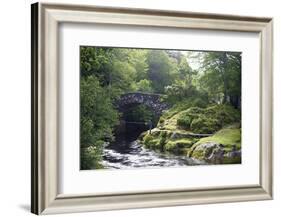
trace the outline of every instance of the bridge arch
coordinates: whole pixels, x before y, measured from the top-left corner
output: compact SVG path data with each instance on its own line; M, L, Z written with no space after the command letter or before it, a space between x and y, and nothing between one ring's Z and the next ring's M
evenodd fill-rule
M131 92L121 95L121 96L117 103L119 111L124 112L129 107L135 105L144 105L151 109L155 114L160 116L165 109L166 111L169 107L169 105L161 100L161 97L164 95L152 93L135 92Z

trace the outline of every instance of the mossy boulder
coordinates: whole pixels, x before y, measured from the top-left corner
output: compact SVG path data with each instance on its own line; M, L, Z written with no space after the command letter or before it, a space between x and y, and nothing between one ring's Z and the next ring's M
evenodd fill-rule
M212 136L203 138L199 140L196 144L200 144L208 142L214 142L218 144L223 144L227 149L231 150L234 145L238 148L236 149L241 149L241 129L239 128L232 128L237 126L238 125L233 125L231 126L230 126L220 130Z
M138 137L139 140L143 140L145 138L143 137L147 135L147 131L145 131L141 133Z
M230 164L241 163L241 129L233 128L227 128L219 131L212 136L201 139L191 147L189 151L188 156L199 160L203 160L210 163L215 164Z
M191 157L195 158L199 160L208 160L211 155L212 154L214 150L219 150L223 148L224 147L220 144L219 144L212 142L205 142L207 143L198 144L191 149L189 155Z
M165 144L164 149L165 151L170 152L177 154L186 154L188 148L189 149L194 143L194 141L187 139L180 139L178 140L170 140Z
M186 155L192 145L198 141L198 138L196 138L190 134L187 133L183 131L177 131L161 130L157 128L155 128L149 134L149 131L146 131L144 137L142 134L139 138L139 141L144 144L145 147L148 148L152 149L171 153L178 154Z
M154 149L157 148L159 146L159 142L160 142L159 138L155 137L152 135L148 133L143 137L143 140L141 140L147 149L148 148Z
M186 155L196 159L206 161L213 164L224 163L236 163L241 162L241 140L240 111L239 111L228 105L212 105L205 108L197 107L191 107L184 104L180 104L175 106L160 117L157 127L140 135L139 140L147 148L175 154Z

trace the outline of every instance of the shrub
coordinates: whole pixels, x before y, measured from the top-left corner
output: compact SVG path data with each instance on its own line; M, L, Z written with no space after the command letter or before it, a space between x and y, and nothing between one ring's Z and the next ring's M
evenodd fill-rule
M235 122L240 122L240 112L231 106L227 105L214 105L205 109L198 107L192 107L187 109L183 112L181 112L177 120L177 125L186 129L190 129L194 132L199 133L213 133L225 126L231 124Z
M204 100L200 98L195 98L191 100L190 105L190 106L195 107L205 108L208 104L208 101L206 100Z
M199 107L190 107L186 112L190 115L194 116L198 116L199 114L204 113L204 109Z
M177 125L186 129L190 129L191 124L193 119L198 117L200 114L204 112L204 109L197 107L191 107L180 114L177 120Z
M82 170L89 169L96 169L103 168L100 162L101 162L102 158L102 151L99 147L98 149L99 146L95 147L96 146L90 146L86 148L81 148L80 157L80 167Z
M186 115L180 115L180 116L177 120L177 125L186 129L190 129L190 125L192 121L192 119L189 115L185 114Z
M221 126L218 120L213 118L209 118L203 115L197 118L193 119L192 123L191 124L191 129L193 132L200 133L213 133L220 129L221 127Z
M165 119L169 119L170 118L176 114L183 111L187 110L191 108L198 108L196 109L205 108L207 105L207 101L204 101L204 100L192 97L191 97L176 104L161 116L165 118Z
M234 122L240 122L240 112L233 107L229 105L215 105L207 108L204 113L205 113L206 116L211 116L216 119L220 122L221 126L226 126L224 125L230 124Z

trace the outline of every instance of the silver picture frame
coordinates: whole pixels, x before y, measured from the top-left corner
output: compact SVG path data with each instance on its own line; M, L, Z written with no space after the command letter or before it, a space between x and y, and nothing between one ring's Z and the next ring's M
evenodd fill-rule
M32 34L31 40L32 48L32 137L32 159L31 169L32 191L31 212L37 214L45 214L92 211L152 207L214 203L242 201L265 200L272 199L273 192L272 187L273 177L272 154L273 86L272 60L273 52L273 18L248 17L199 13L138 9L102 7L90 6L37 3L32 5L32 14L31 18ZM206 188L183 189L179 190L139 192L134 193L94 195L90 194L76 195L63 195L58 193L59 133L59 83L58 32L58 26L62 23L93 23L119 25L133 25L142 26L183 28L209 30L219 30L238 32L254 32L259 34L260 46L260 72L259 76L260 84L260 90L259 94L260 100L260 135L256 135L260 142L260 154L259 163L260 177L258 185L243 185L228 187L221 186Z

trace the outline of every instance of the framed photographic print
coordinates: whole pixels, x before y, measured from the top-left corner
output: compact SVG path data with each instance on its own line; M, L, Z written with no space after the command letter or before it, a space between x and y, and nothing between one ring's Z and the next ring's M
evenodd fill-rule
M272 18L266 18L151 10L37 3L32 5L32 185L32 213L43 214L152 207L228 202L272 199L272 46Z

